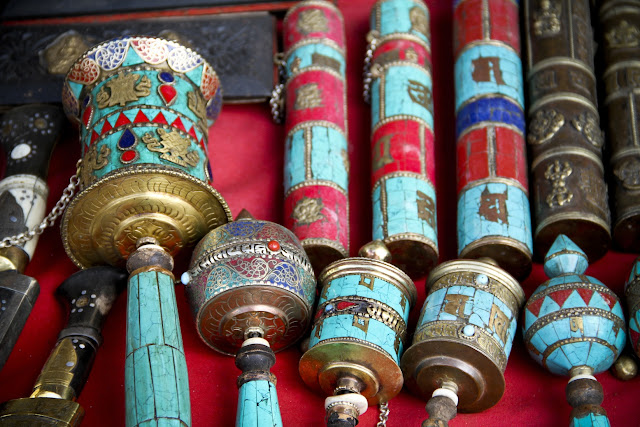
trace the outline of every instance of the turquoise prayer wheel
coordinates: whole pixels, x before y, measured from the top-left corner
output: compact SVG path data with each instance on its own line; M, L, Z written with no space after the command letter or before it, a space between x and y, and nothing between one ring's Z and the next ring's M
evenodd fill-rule
M625 286L625 294L629 317L628 330L629 334L629 338L633 351L636 355L640 356L640 301L640 257L634 261L629 277Z
M125 374L126 426L157 425L191 425L188 377L175 296L172 257L182 249L193 245L210 230L231 220L230 211L222 196L211 186L212 176L207 151L209 126L217 116L221 105L221 92L218 78L214 70L198 53L175 42L156 38L128 36L105 42L90 49L71 67L63 85L63 104L66 114L79 125L82 158L78 172L80 191L70 203L63 216L62 235L65 250L75 264L83 268L105 264L127 267L129 272Z
M570 377L566 390L567 399L572 407L570 426L610 426L605 410L600 405L604 398L602 387L593 376L610 368L622 351L626 342L625 321L621 304L617 296L599 280L584 274L588 266L587 255L565 235L559 235L546 255L544 267L549 280L536 289L525 306L523 318L523 334L527 349L532 358L552 373Z
M428 294L419 318L412 344L403 355L401 364L407 387L415 394L429 401L427 408L431 418L427 422L432 421L440 415L429 406L439 399L449 398L448 402L453 402L453 417L458 409L463 412L478 412L494 406L501 398L505 388L504 373L516 331L518 312L525 299L524 293L517 280L500 268L490 259L474 260L456 260L442 263L432 271L427 281Z
M236 356L236 364L243 372L238 379L239 396L236 426L282 426L276 391L276 377L268 370L275 362L274 352L286 348L303 336L310 322L312 307L315 299L316 281L310 262L300 242L292 232L275 223L254 219L244 210L236 220L211 231L196 245L189 271L182 275L188 299L194 314L198 334L209 347L221 353Z
M415 286L409 277L397 267L379 259L356 257L334 262L325 268L318 279L322 289L311 333L309 348L301 358L299 366L300 375L308 386L315 391L329 396L325 402L327 413L327 424L332 427L337 420L346 415L356 422L369 405L387 402L401 391L403 383L401 371L398 365L407 333L407 321L410 309L415 303L417 296Z
M392 253L391 262L414 278L425 276L438 261L435 177L435 149L429 19L429 11L421 0L380 0L373 6L370 17L369 48L366 59L365 96L371 105L371 126L373 239L383 241Z

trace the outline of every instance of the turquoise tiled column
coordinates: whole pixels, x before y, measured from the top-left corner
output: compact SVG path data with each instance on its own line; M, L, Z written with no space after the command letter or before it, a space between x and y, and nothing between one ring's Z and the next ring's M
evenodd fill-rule
M130 276L128 288L128 303L125 371L126 425L130 427L173 426L187 426L191 424L188 376L177 310L173 279L172 275L158 271L145 271Z
M275 384L267 380L256 380L246 382L240 387L239 391L238 410L236 420L236 427L282 427L282 423Z

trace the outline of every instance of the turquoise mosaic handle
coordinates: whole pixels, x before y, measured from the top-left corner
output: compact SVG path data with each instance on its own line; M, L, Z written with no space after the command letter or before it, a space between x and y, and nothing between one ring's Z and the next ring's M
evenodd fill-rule
M191 426L191 421L187 368L177 311L173 277L169 271L165 272L158 268L130 275L128 287L128 303L126 345L127 349L125 365L126 426Z

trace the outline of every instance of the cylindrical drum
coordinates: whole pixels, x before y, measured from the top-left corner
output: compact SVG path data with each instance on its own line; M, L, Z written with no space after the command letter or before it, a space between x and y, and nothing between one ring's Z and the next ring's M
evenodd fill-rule
M503 268L518 278L526 277L530 272L533 247L529 201L526 157L522 66L520 58L519 19L518 3L511 0L461 0L454 5L454 43L456 100L458 227L458 251L461 258L491 257Z
M373 240L383 240L392 255L391 262L413 277L425 276L436 263L438 258L435 182L435 160L429 15L426 5L420 0L379 0L372 9L370 18L371 30L370 35L372 48L370 74L372 181L373 223Z
M382 261L365 258L349 258L332 263L319 275L319 281L323 286L314 321L308 351L302 356L299 367L302 378L309 387L322 394L332 396L341 377L355 378L362 388L358 392L372 404L386 402L400 392L403 383L402 374L398 365L407 332L407 321L410 310L417 298L415 286L409 277L395 266Z
M629 321L628 327L629 339L633 350L640 358L640 257L634 261L629 277L625 286L625 296L628 309Z
M640 46L635 35L640 31L640 2L627 0L609 0L603 2L600 12L601 38L606 68L602 76L605 89L605 103L607 114L607 141L610 147L611 188L613 195L613 239L620 249L633 252L640 252L640 140L638 127L640 96L636 90L637 85L636 76L640 69Z
M286 78L285 163L284 170L285 212L284 223L300 240L310 259L315 270L319 271L331 262L347 256L349 247L348 188L349 158L347 136L344 23L341 13L332 3L318 0L307 0L297 4L287 12L283 24Z
M427 283L429 292L418 321L412 344L402 358L402 367L406 384L413 393L427 400L445 381L455 383L459 400L458 409L464 412L477 412L489 408L499 401L504 391L505 383L503 375L516 331L518 311L524 302L524 293L517 280L500 268L487 262L471 260L454 260L442 264L432 271Z
M79 175L81 192L74 198L65 213L62 226L63 243L68 254L75 264L82 267L106 263L121 266L141 237L153 237L173 255L181 248L196 243L208 230L228 221L231 213L222 198L210 185L212 177L207 151L208 127L217 116L221 105L221 94L218 77L212 67L197 53L172 41L143 37L123 37L96 46L79 58L69 71L63 86L63 104L67 115L79 123L81 144L82 162Z
M536 254L542 259L558 234L566 234L586 252L590 260L595 261L605 254L610 244L610 218L602 159L603 134L600 128L594 70L594 45L588 0L525 0L525 14L529 99L527 142L529 146L534 218L535 222L534 243Z
M196 320L196 327L201 338L208 346L222 353L235 355L251 329L259 328L273 350L277 351L295 342L307 330L315 297L316 283L310 263L297 238L289 230L272 222L250 219L239 219L211 231L196 245L187 279L187 295Z

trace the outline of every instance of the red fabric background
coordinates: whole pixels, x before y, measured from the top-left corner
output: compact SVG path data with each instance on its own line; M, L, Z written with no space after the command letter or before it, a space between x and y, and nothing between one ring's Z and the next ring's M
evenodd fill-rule
M243 208L249 209L255 217L283 223L283 195L282 184L284 128L273 124L266 105L224 106L218 122L210 129L209 147L216 188L225 196L235 216ZM34 258L26 272L41 283L41 293L16 347L0 374L0 401L29 396L35 380L66 320L68 310L53 297L53 290L76 269L64 253L57 226L43 233ZM455 205L455 146L451 3L443 0L430 0L434 81L438 222L441 262L456 258ZM368 15L374 0L342 0L337 3L345 17L348 46L348 109L351 170L350 198L351 254L371 238L369 135L369 109L361 99L361 67L366 45L365 36L369 28ZM546 426L567 425L570 409L564 398L565 379L549 374L529 358L518 332L506 371L506 393L497 405L481 414L461 414L451 422L451 426ZM176 289L189 374L193 426L232 426L235 419L237 395L235 380L240 371L235 368L233 358L217 354L200 342L181 288ZM84 426L124 426L124 371L126 296L122 294L103 328L104 341L88 381L79 399L86 412ZM278 393L284 426L324 426L323 397L309 391L299 377L297 368L300 352L296 347L278 354L274 372L278 379ZM605 390L604 406L614 426L639 425L633 391L638 390L640 379L622 382L606 372L598 377ZM73 171L79 152L78 137L69 133L59 144L52 159L49 182L51 187L49 207L57 200ZM620 295L635 255L611 252L591 266L587 272L604 282ZM426 415L423 401L403 390L390 404L389 426L419 425ZM527 296L546 278L539 264L523 285ZM416 282L419 293L418 305L413 309L410 324L413 329L425 297L424 280ZM379 412L372 407L361 419L361 426L374 426ZM174 271L178 277L186 266L179 261Z

